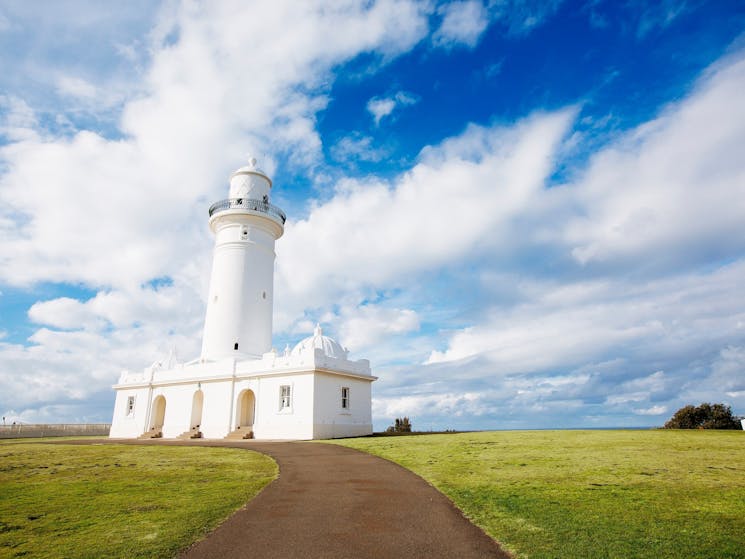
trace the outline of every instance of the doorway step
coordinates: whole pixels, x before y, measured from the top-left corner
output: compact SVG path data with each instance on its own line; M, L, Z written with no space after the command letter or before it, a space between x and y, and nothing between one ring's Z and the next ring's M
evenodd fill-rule
M199 424L198 426L193 427L188 431L182 433L176 438L184 440L193 439L198 439L203 438L203 434L199 429Z
M141 440L149 439L162 438L163 434L162 433L161 428L155 427L144 433L137 438Z
M223 440L234 440L253 439L254 435L252 427L242 426L244 427L239 427L227 435Z

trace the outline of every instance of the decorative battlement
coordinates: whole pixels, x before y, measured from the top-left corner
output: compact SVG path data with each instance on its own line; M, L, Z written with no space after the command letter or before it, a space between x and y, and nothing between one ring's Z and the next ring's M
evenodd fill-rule
M281 374L305 373L315 371L325 371L330 374L344 375L375 380L377 378L371 375L370 362L366 359L352 361L345 357L336 357L326 354L322 348L307 346L298 351L290 352L289 348L282 353L273 350L264 354L261 359L249 359L237 360L230 358L207 362L197 360L187 363L175 363L168 369L163 367L159 361L140 372L122 371L117 386L136 385L154 385L190 383L197 379L211 382L239 377L251 377L274 376Z
M240 210L263 213L285 225L286 219L286 215L281 209L269 203L262 200L247 198L231 198L215 202L209 209L209 216L211 217L216 213L231 210Z

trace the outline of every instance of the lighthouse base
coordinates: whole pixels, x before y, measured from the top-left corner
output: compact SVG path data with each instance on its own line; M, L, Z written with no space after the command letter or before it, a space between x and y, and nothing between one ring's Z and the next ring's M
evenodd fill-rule
M226 359L218 362L194 362L163 369L157 363L139 374L125 372L115 386L116 399L110 438L138 438L156 433L164 439L173 439L197 432L205 439L244 438L248 435L256 439L301 440L363 436L372 433L371 406L371 384L377 378L369 374L369 364L366 360L352 361L330 357L320 349L312 349L296 355L268 353L261 359L247 360Z

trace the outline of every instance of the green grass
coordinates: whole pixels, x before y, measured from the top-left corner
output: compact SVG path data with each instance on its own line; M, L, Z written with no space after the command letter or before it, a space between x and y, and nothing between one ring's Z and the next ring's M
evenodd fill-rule
M103 445L81 446L40 444L26 441L0 444L0 558L24 557L43 558L135 558L172 557L211 530L256 494L278 474L277 466L270 458L252 451L223 448Z
M410 437L350 439L336 442L393 460L418 474L442 491L474 522L518 557L531 559L548 558L745 558L745 433L736 431L652 431L557 431L469 433Z

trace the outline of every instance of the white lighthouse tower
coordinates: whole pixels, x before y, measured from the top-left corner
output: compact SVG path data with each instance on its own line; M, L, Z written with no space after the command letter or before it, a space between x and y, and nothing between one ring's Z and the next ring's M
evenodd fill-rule
M319 324L312 334L281 353L272 348L273 278L275 241L283 235L286 217L282 211L268 202L273 181L255 165L255 158L230 176L229 197L209 207L209 226L216 238L200 357L186 363L176 363L174 352L165 360L157 360L141 373L124 371L115 386L116 400L110 434L111 438L144 438L315 439L366 435L372 432L371 403L371 386L376 377L372 376L368 359L350 360L348 350L324 334Z
M275 242L284 232L285 214L268 202L272 181L256 165L256 160L251 158L248 165L237 170L230 177L229 199L215 203L210 209L209 225L215 236L215 247L203 337L201 360L213 361L232 356L239 358L259 358L272 348L273 276L275 253Z

